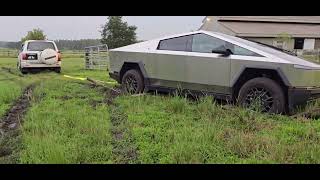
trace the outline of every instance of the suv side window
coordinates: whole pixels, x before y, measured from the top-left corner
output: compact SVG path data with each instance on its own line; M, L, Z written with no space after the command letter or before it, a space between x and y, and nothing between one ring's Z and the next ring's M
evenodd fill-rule
M191 51L191 48L192 36L182 36L180 37L163 40L161 40L159 44L157 49L159 50L163 50L180 51Z

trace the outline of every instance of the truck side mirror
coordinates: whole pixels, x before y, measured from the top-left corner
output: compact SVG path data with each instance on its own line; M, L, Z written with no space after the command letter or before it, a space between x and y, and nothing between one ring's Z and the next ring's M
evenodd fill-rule
M225 47L221 48L212 50L212 53L221 54L222 57L227 57L231 55L232 53L230 49L226 49Z

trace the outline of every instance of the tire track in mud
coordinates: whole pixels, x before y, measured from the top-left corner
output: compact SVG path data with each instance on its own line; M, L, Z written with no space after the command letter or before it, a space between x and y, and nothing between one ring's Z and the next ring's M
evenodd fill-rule
M13 75L21 77L25 77L23 75L18 73L14 70L11 68L5 67L1 67L2 70Z
M138 155L137 152L137 148L135 144L129 124L127 115L124 113L122 108L114 101L116 97L122 95L120 88L113 89L99 86L92 84L89 86L92 88L98 88L104 94L105 98L104 103L108 104L111 124L111 128L110 131L112 135L112 145L113 161L117 164L123 164L136 163Z
M20 134L18 130L27 111L31 104L31 100L34 88L35 88L35 84L31 84L26 88L25 89L20 97L15 101L11 107L6 113L0 120L0 159L1 157L10 156L15 150L16 144L12 145L10 141L15 141L17 140L13 140L18 137ZM14 142L17 143L19 142Z
M20 79L18 78L25 77L23 75L16 72L10 68L6 67L1 67L1 71L0 72L1 76L5 76L5 78L0 78L0 81L4 81L13 80ZM9 77L9 74L16 76L14 77Z

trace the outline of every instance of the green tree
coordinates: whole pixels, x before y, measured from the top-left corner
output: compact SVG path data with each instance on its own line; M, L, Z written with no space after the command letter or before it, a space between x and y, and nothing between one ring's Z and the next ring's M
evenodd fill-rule
M107 44L110 49L116 48L136 43L137 41L136 35L136 31L137 27L135 26L130 26L126 23L128 22L123 22L122 17L123 16L109 16L107 21L105 25L103 27L102 25L101 37L102 35L101 43L106 44Z
M42 30L38 28L37 29L33 29L33 30L28 32L26 36L21 39L21 42L24 42L28 40L44 40L46 39L46 35L44 34L43 30Z

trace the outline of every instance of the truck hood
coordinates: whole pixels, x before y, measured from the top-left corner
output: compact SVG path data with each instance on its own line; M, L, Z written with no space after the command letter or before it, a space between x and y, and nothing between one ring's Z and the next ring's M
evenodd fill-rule
M308 69L315 69L320 70L320 65L313 62L311 62L302 58L295 56L283 53L275 55L278 57L283 61L285 62L283 63L287 63L294 64L292 65L302 68L306 67L304 68Z

